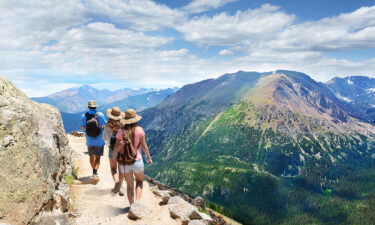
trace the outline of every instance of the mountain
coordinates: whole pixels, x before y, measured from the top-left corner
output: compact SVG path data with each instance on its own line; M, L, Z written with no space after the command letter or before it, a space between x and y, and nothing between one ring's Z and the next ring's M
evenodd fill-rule
M87 102L90 100L95 99L98 105L101 105L129 97L129 96L138 95L150 92L156 89L148 89L144 88L136 90L132 89L126 88L119 90L112 91L107 89L99 90L92 87L88 85L84 85L77 88L72 88L65 90L49 95L45 97L36 97L31 99L40 103L46 103L58 107L61 111L69 113L74 113L81 112L87 108Z
M119 108L123 110L124 110L128 108L133 108L137 110L137 111L141 111L147 108L156 106L157 105L162 102L165 98L174 93L179 89L177 88L168 88L170 89L165 89L158 91L154 91L143 94L130 96L126 98L109 103L99 107L99 110L104 112L107 108L111 108L115 106L121 107Z
M375 124L375 78L373 78L362 76L349 76L351 77L340 78L336 77L327 82L326 85L341 99L345 101L353 112L355 116L364 120L365 121Z
M162 102L165 98L174 93L179 89L177 88L168 88L170 89L165 89L158 91L150 92L143 94L137 95L133 95L123 99L116 101L110 103L105 105L99 106L98 110L105 114L107 108L111 108L117 105L121 110L125 110L128 108L133 108L139 111L143 110L147 108L155 106ZM76 113L68 113L61 110L61 115L64 123L64 127L67 132L75 131L79 130L81 123L83 111ZM147 89L142 89L145 90Z
M209 200L211 205L220 209L228 215L245 224L372 224L375 218L371 213L375 208L375 182L373 178L375 174L375 126L357 119L348 108L346 102L340 99L324 84L315 81L305 74L296 72L280 70L268 73L246 72L240 71L234 74L226 74L216 79L211 79L184 86L157 106L142 111L141 125L146 129L147 137L155 164L146 170L151 176L169 185L195 196L200 195Z

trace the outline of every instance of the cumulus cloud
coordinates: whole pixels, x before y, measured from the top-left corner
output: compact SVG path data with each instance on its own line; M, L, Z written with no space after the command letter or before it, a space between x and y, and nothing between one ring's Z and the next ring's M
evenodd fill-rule
M180 10L174 10L165 5L156 3L150 0L83 0L84 4L89 13L96 16L99 15L107 17L116 23L120 23L126 25L135 30L146 31L151 31L173 26L177 23L184 21L186 16L184 12Z
M94 76L98 83L104 87L110 88L123 82L129 86L162 88L181 85L239 70L264 71L287 69L305 72L320 80L326 80L332 76L356 74L373 75L375 59L368 57L364 60L355 62L326 57L324 52L345 50L375 48L375 7L364 7L354 11L315 21L299 22L294 15L285 13L280 7L268 4L263 5L259 8L239 11L233 14L221 13L210 15L201 12L220 7L235 0L194 0L181 9L174 9L150 0L72 0L26 1L0 0L1 27L0 44L0 74L12 79L32 96L54 91L89 80ZM208 52L212 50L215 56L199 55L195 49L190 51L190 45L180 45L174 41L181 37ZM218 53L223 56L230 55L232 57L216 57ZM35 85L24 85L33 81ZM166 28L169 32L163 33Z
M183 8L186 11L192 13L200 13L209 10L218 8L224 5L232 2L236 2L238 0L194 0L191 2Z
M220 50L219 55L225 56L226 55L233 55L234 53L232 50L228 49L222 49L224 50Z
M250 43L273 37L278 32L287 26L292 24L295 18L295 16L287 14L279 10L279 7L268 4L264 4L260 8L246 11L238 11L233 15L229 15L226 13L217 14L211 17L205 16L196 17L177 27L176 29L184 34L185 39L189 41L204 45L216 45L227 46L246 43Z

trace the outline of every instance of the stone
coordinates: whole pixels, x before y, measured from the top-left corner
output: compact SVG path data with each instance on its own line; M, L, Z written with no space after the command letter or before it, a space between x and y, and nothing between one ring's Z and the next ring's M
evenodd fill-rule
M148 216L152 213L152 210L148 209L147 207L140 203L133 203L130 208L128 215L129 218L134 220L146 218Z
M71 172L71 150L69 146L68 141L58 109L49 105L36 103L31 100L11 83L4 78L0 78L0 164L1 178L0 193L7 193L6 195L0 194L0 217L12 224L27 224L38 219L36 215L41 215L41 211L57 209L62 208L61 211L66 211L70 202L70 193L69 188L64 178Z
M170 199L168 203L169 204L175 204L179 203L190 204L182 198L178 196L175 196L171 198Z
M168 203L170 198L171 198L171 196L170 191L164 190L157 190L152 192L154 193L154 194L162 198L162 200L161 204L164 205Z
M203 221L199 220L191 220L189 223L189 225L205 225L207 224Z
M181 203L169 204L168 207L170 214L170 216L175 219L178 218L190 218L190 216L194 210L197 210L193 206L189 204L183 203L179 202Z
M196 205L202 208L205 208L205 202L203 198L199 196L195 198L194 201L195 205Z

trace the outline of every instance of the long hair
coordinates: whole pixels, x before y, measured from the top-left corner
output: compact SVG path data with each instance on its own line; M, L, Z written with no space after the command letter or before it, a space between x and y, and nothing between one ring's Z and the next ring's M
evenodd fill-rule
M130 137L127 138L130 138L132 140L133 146L135 143L135 128L138 126L137 123L134 123L130 124L125 124L123 128L124 130L125 131L129 132L130 130ZM124 136L126 133L126 132L124 132ZM134 147L136 147L135 145Z
M114 132L120 129L121 128L121 124L119 120L117 120L109 119L106 125L106 127L107 127L112 131L110 132Z

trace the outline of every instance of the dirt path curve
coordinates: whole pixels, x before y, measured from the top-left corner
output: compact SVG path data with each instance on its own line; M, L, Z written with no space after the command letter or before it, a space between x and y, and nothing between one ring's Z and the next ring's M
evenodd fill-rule
M100 177L100 181L96 185L90 184L76 184L72 185L72 192L74 200L74 207L78 209L79 215L76 219L76 223L80 225L94 225L99 224L103 225L107 224L114 225L118 224L157 225L169 225L181 224L171 218L167 206L160 206L159 203L161 199L154 195L151 191L147 182L144 182L144 188L141 203L153 211L146 219L134 221L128 219L127 214L130 205L127 200L126 196L112 195L111 190L114 184L110 170L108 156L108 149L106 146L98 173ZM78 177L83 177L92 175L92 170L89 164L89 156L84 153L88 151L85 145L85 138L68 135L69 137L70 144L75 153L74 160L75 167L79 167Z

